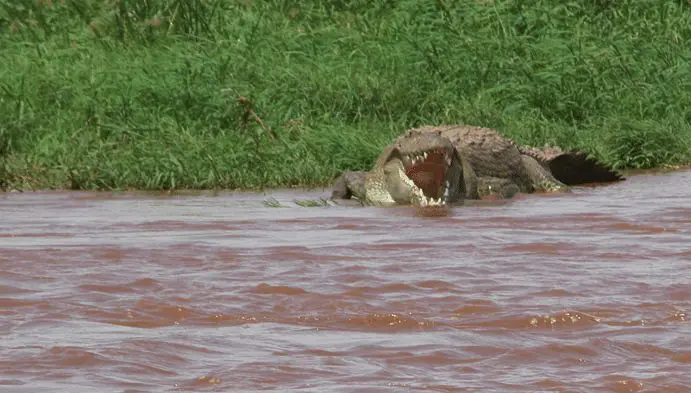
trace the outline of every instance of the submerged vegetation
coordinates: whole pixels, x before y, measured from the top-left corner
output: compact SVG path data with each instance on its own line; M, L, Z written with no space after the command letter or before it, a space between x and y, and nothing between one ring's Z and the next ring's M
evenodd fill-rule
M521 143L582 149L618 168L646 168L688 163L691 157L691 5L686 1L621 0L553 1L345 0L341 1L237 0L83 0L0 1L0 188L147 189L204 188L245 188L321 185L342 171L369 169L382 146L409 127L433 123L464 123L496 128Z

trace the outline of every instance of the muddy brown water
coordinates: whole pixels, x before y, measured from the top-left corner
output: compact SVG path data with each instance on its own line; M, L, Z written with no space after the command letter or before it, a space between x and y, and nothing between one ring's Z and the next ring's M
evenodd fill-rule
M624 182L604 187L578 188L570 195L528 195L509 202L453 208L444 216L424 216L412 208L298 207L291 200L326 196L328 191L205 194L178 196L67 192L0 194L0 392L11 392L349 392L691 392L691 171L636 175ZM261 202L273 196L288 208L270 208Z

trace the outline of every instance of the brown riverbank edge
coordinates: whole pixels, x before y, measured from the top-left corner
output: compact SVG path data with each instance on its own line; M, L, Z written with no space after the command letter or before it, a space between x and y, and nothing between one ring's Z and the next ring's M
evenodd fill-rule
M114 194L129 193L152 196L178 196L201 195L215 196L222 193L260 193L269 194L283 190L298 190L309 192L320 190L327 192L333 185L328 183L313 185L299 185L283 187L267 188L248 188L228 189L224 188L212 189L193 189L179 188L171 190L151 190L132 188L127 188L119 190L93 190L85 189L74 190L67 187L18 189L11 184L5 189L0 189L0 193L35 192L70 192L93 193L110 193ZM626 177L649 174L661 174L679 171L691 170L691 161L686 164L672 165L667 165L655 168L637 169L624 169L619 171Z

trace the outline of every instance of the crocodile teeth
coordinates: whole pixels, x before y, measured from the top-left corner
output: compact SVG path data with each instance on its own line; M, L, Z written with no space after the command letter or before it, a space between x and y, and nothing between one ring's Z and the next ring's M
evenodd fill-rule
M401 179L405 182L405 184L411 188L412 194L422 207L431 206L442 206L446 205L450 195L450 183L447 179L444 184L443 194L438 198L428 197L403 170L399 170ZM410 154L405 156L411 163L413 165L427 159L429 155L427 152L416 154ZM451 165L451 159L447 152L443 152L446 164L449 166Z
M439 199L432 198L428 198L423 196L421 199L421 205L424 206L439 206L444 204L445 203L443 198L437 198Z

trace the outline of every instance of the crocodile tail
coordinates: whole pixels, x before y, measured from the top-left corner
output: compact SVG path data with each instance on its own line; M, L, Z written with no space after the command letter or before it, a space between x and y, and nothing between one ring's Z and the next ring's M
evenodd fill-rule
M575 185L593 183L611 182L625 180L624 176L596 159L588 156L585 152L573 151L564 153L555 157L548 162L549 168L555 177L567 185Z
M542 165L549 169L555 178L567 185L578 185L592 183L614 182L615 181L625 180L624 176L598 160L581 151L565 151L558 147L550 147L540 148L526 147L518 146L521 153L532 157L539 161Z

